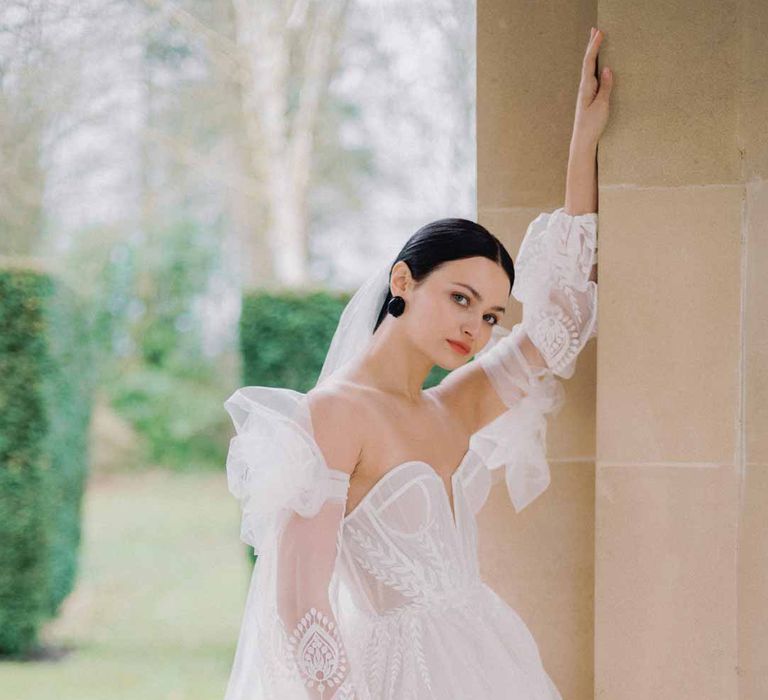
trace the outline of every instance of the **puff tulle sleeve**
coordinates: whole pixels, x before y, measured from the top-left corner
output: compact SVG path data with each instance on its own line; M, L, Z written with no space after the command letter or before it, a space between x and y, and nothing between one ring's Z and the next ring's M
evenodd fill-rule
M240 535L242 541L254 547L257 557L252 573L244 614L225 700L335 700L360 698L355 692L342 633L336 618L337 592L335 573L350 475L328 467L314 439L306 395L293 390L258 386L238 389L224 403L238 433L231 438L226 465L229 491L238 499L242 512Z
M564 389L556 377L570 378L574 374L577 357L588 341L597 334L597 283L589 279L597 257L597 213L569 215L560 207L551 213L542 213L530 223L515 260L515 281L511 294L523 305L522 321L509 330L499 325L494 326L490 342L475 356L507 410L473 436L473 446L489 469L504 467L505 480L512 503L518 512L546 489L551 481L546 452L547 416L558 414L564 402ZM524 344L534 345L535 361L529 361L522 350Z

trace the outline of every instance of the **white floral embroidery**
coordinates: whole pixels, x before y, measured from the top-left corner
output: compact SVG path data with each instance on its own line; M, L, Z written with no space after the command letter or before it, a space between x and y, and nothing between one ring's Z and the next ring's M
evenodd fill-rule
M580 324L575 321L573 317L557 306L550 305L539 309L527 321L526 328L531 340L538 349L549 367L555 369L567 366L579 351L579 332ZM571 310L574 315L579 315L578 308Z
M312 607L302 618L293 630L289 644L301 675L306 685L317 690L323 699L325 690L341 684L347 670L347 663L345 651L338 629L331 618Z

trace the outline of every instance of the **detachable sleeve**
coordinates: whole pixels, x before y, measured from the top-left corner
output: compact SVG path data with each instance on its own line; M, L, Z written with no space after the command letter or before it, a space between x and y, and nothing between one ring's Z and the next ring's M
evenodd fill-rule
M476 356L498 396L509 409L472 436L473 448L481 454L487 467L492 470L504 467L507 489L517 512L546 489L550 482L550 471L546 456L547 416L558 414L564 402L564 389L556 377L570 378L574 372L577 357L590 338L597 335L597 283L589 279L597 254L597 213L569 215L561 208L551 213L542 213L529 225L515 261L516 275L512 293L523 305L522 321L509 330L499 325L494 327L490 341Z
M597 335L597 284L589 279L597 254L597 213L569 215L560 207L550 214L542 212L529 226L522 242L515 264L516 276L512 294L523 306L522 326L532 342L536 346L551 372L564 378L570 378L574 373L577 356L589 340Z
M245 387L236 391L224 404L238 432L231 440L227 460L228 487L242 507L241 540L254 548L257 558L253 569L238 642L225 700L340 700L357 699L342 632L337 621L338 588L335 573L341 546L341 535L350 475L328 467L314 439L305 393L269 387Z

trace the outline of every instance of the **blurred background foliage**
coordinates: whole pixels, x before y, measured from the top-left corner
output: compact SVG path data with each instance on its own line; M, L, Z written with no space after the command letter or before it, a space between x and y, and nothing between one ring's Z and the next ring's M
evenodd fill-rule
M26 651L35 641L40 624L54 615L74 586L81 533L81 502L87 475L87 436L95 385L93 335L80 299L70 289L48 276L27 270L0 270L0 403L0 595L0 651L10 654Z
M313 385L341 310L352 291L423 223L447 216L475 217L475 6L467 0L266 0L251 3L232 0L6 0L0 7L0 435L0 653L15 661L0 668L0 686L16 698L194 698L222 694L234 647L249 567L238 539L238 506L227 493L223 459L233 430L222 403L239 385L260 384L307 390ZM44 667L17 661L55 659L65 654L68 663ZM435 384L445 373L435 367L426 384Z

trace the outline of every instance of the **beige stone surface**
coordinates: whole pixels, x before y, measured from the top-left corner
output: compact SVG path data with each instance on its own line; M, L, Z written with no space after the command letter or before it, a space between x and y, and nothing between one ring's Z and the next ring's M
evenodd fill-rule
M761 700L768 697L768 584L768 510L766 506L768 499L768 464L749 465L746 469L744 491L742 496L739 541L738 596L739 604L738 625L739 633L738 654L739 700Z
M749 182L746 189L745 215L746 267L744 287L744 438L745 452L744 481L740 503L740 528L738 572L739 589L738 642L739 672L739 700L761 700L768 697L768 508L768 370L768 183L762 180Z
M550 488L517 514L509 499L503 480L496 484L478 518L481 574L520 615L529 627L539 647L543 663L566 700L588 700L593 697L593 660L594 462L568 461L552 461Z
M565 176L581 59L597 9L593 2L517 4L495 0L478 4L477 47L478 220L503 241L514 259L529 223L542 211L551 211L564 204ZM593 625L594 497L595 341L581 353L573 379L565 380L566 406L548 425L548 450L552 468L552 486L519 514L514 513L503 480L495 485L479 520L481 569L485 578L523 616L539 646L544 665L567 700L593 700ZM503 325L510 327L521 319L521 307L513 298Z
M766 115L768 115L768 54L765 37L768 36L768 12L765 0L744 0L740 5L742 16L741 61L742 59L741 102L739 119L744 162L744 180L751 181L757 177L764 179L768 178L768 129L766 129Z
M484 0L478 4L478 217L506 243L514 259L528 223L540 212L561 206L580 62L591 23L606 31L598 67L610 65L616 74L610 121L598 148L600 252L599 338L582 351L574 378L564 382L568 402L548 426L548 449L554 475L549 490L516 515L502 482L497 483L480 518L481 567L486 578L521 614L539 643L544 661L566 700L765 700L768 696L768 216L768 42L768 3L756 0L648 3L626 2L518 3ZM512 307L504 326L520 320L520 307Z
M745 310L745 405L746 459L748 463L768 464L768 181L749 183L746 198L746 229L747 245L746 278L744 298Z
M596 3L582 0L554 3L519 3L502 0L491 0L477 4L477 106L478 209L519 206L542 207L562 200L565 184L565 173L582 57L596 13Z
M732 463L735 458L738 425L740 354L741 188L727 187L648 189L600 189L600 276L597 412L599 459L604 462L693 462Z
M735 574L737 557L737 526L738 472L732 465L710 468L705 466L673 467L645 466L602 466L598 468L596 503L595 671L596 685L595 697L601 700L725 700L736 697L737 582Z
M742 52L740 32L740 0L699 1L679 0L646 3L613 0L598 2L599 25L607 34L600 52L601 63L612 67L616 75L611 121L601 140L600 184L664 185L668 186L741 182L741 145L737 130L740 113L739 89Z

